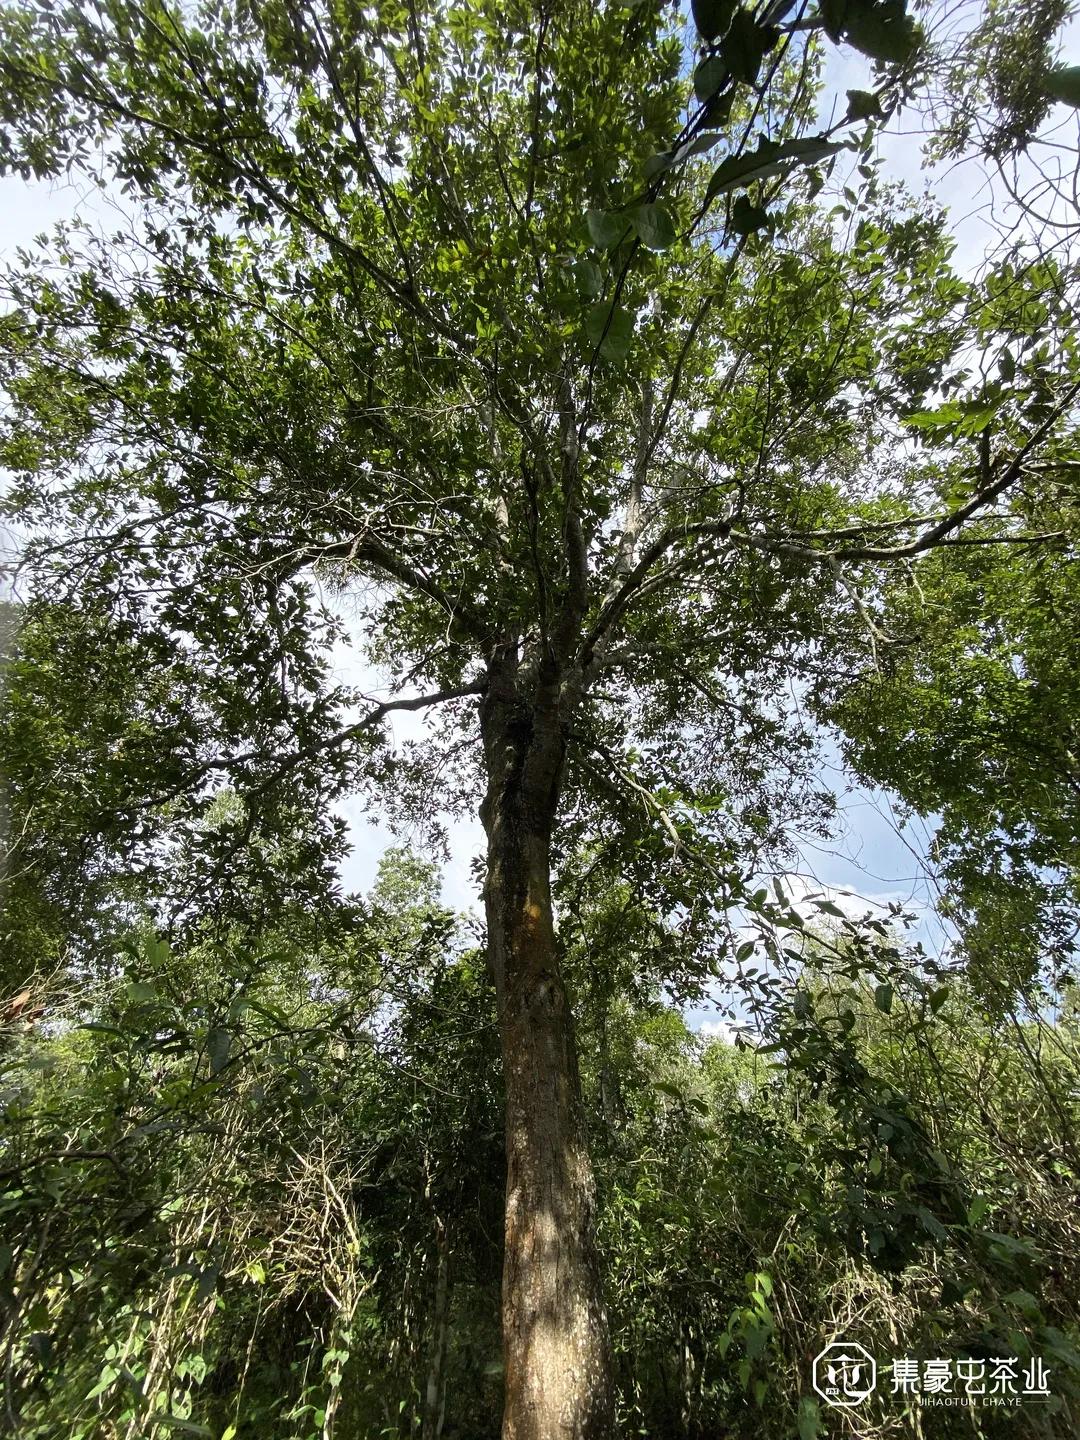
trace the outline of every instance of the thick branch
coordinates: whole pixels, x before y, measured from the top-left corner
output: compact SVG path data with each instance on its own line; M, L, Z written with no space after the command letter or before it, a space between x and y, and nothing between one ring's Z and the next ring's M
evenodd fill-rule
M646 548L622 585L611 598L605 601L593 626L585 638L581 652L581 664L583 669L590 666L600 643L617 622L636 593L643 587L653 566L671 549L680 542L704 538L726 540L730 532L730 522L726 520L666 529Z
M450 619L458 622L476 639L482 638L484 631L478 616L459 602L455 603L437 583L405 557L373 535L361 535L349 540L315 548L308 554L307 559L332 558L370 563L407 587L431 598L443 609Z

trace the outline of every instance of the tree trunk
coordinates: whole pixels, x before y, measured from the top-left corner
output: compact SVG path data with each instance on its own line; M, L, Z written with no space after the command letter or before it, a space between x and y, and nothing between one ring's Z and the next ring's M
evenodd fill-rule
M507 1176L502 1314L505 1395L503 1440L609 1440L614 1419L610 1345L594 1236L594 1184L582 1120L571 1017L556 953L550 890L550 836L562 756L545 786L528 785L524 751L536 752L535 737L515 742L505 729L501 736L487 735L490 783L482 813L488 840L485 898L490 962L496 987L505 1080Z
M446 1223L436 1215L437 1265L433 1311L431 1348L425 1388L421 1440L438 1440L442 1433L445 1405L446 1366L449 1311L449 1239Z

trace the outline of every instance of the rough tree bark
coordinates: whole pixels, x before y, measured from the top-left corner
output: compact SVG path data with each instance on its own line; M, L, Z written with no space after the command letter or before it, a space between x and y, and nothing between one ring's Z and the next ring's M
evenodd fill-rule
M507 1177L502 1314L505 1391L503 1440L610 1440L613 1420L612 1370L608 1330L594 1237L594 1182L583 1126L571 1016L556 949L550 890L550 839L565 758L565 740L555 677L541 678L530 702L522 699L513 655L504 653L489 669L489 687L481 712L489 779L482 815L487 837L486 906L489 958L496 989L505 1080Z

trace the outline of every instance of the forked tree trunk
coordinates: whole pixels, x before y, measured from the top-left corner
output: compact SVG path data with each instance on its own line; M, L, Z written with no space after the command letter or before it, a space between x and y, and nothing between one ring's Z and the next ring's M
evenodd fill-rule
M509 764L495 767L483 813L488 842L485 896L490 961L496 985L505 1080L507 1176L502 1314L505 1397L503 1440L610 1440L613 1416L612 1373L609 1338L594 1237L594 1184L583 1128L571 1018L556 953L550 890L550 830L558 777L552 777L550 807L523 799L519 764L498 744Z

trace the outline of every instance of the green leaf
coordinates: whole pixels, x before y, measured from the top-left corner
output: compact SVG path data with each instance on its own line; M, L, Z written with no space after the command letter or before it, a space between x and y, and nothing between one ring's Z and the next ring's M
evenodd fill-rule
M209 1031L207 1038L207 1050L210 1061L211 1073L215 1075L221 1071L227 1063L232 1042L232 1036L229 1031L222 1028L215 1028Z
M671 165L681 165L694 156L705 153L713 149L720 143L728 138L723 131L706 131L697 136L674 154L671 158Z
M948 425L956 423L962 413L956 404L946 404L933 411L919 411L905 417L902 423L912 428L923 430L936 430Z
M700 63L695 70L693 80L695 94L702 103L707 101L720 90L727 76L727 67L721 57L713 56Z
M799 1440L815 1440L821 1431L820 1407L817 1400L811 1396L803 1396L800 1401L798 1412L798 1430Z
M216 1291L219 1275L218 1267L209 1267L199 1271L196 1288L196 1295L197 1301L200 1305L206 1303Z
M912 16L907 15L904 0L885 0L881 3L866 4L864 0L848 4L843 24L843 36L857 49L870 58L882 64L905 64L912 58L921 43L922 33Z
M704 40L711 42L723 34L730 22L735 7L732 0L691 0L691 7L696 28Z
M585 321L586 334L593 346L598 346L602 357L609 360L623 360L628 353L634 332L634 315L621 307L612 307L602 301L590 308Z
M1026 1240L1002 1233L990 1231L985 1231L986 1238L992 1242L995 1247L1006 1255L1030 1259L1037 1258L1037 1253L1034 1247Z
M1057 67L1048 73L1043 83L1044 92L1050 99L1075 107L1080 107L1080 66Z
M723 55L728 70L734 78L747 84L754 84L764 56L776 45L781 33L775 26L758 24L749 10L740 9L734 17L724 42Z
M967 1221L970 1226L976 1227L980 1224L990 1207L990 1202L985 1196L979 1195L972 1202L967 1213Z
M818 0L818 8L826 33L835 43L839 42L842 33L848 0Z
M585 299L594 300L599 297L603 289L603 274L599 266L591 260L583 259L575 262L572 268L579 294Z
M919 1206L917 1211L920 1221L925 1229L936 1239L943 1241L948 1239L948 1231L935 1214L924 1206Z
M730 156L721 163L711 178L706 194L706 203L720 195L782 173L796 164L813 164L837 152L842 146L837 143L814 139L779 142L763 140L755 151L741 156Z
M594 244L601 249L614 249L627 233L628 227L626 216L591 208L586 215L586 222L589 234Z
M731 227L737 234L748 235L769 227L770 221L768 213L764 208L752 205L747 196L739 196L732 208L730 222Z
M101 1372L97 1384L86 1394L85 1399L89 1400L97 1398L113 1385L119 1376L119 1369L111 1365L106 1365Z
M1018 1289L1004 1295L1004 1302L1021 1310L1026 1316L1038 1316L1040 1312L1039 1301L1032 1293L1024 1289Z
M789 163L782 146L775 142L763 140L755 151L743 156L730 156L718 166L710 180L706 195L707 202L734 189L777 175L787 168Z
M892 1008L894 991L892 985L888 983L881 983L876 986L874 995L875 1005L882 1013L889 1014Z
M704 117L708 124L713 127L728 126L737 91L734 86L716 93L705 107Z
M832 156L845 147L842 143L829 141L819 137L807 137L790 140L782 148L801 165L813 165Z
M758 1357L764 1350L771 1332L767 1326L759 1324L754 1324L746 1330L745 1341L747 1355L752 1359Z
M675 162L674 154L670 151L663 151L650 156L644 163L643 172L646 179L652 179L670 169Z
M664 250L674 243L676 236L675 227L667 210L661 205L653 203L640 206L631 215L631 220L639 238L646 248L656 251Z
M859 90L847 90L846 94L848 101L848 118L860 120L879 118L882 113L877 95L871 92Z
M813 902L817 910L833 917L842 919L845 918L843 910L832 901L827 899L818 899Z
M941 1292L941 1303L946 1306L952 1306L960 1304L971 1287L952 1277L947 1277L943 1280Z

